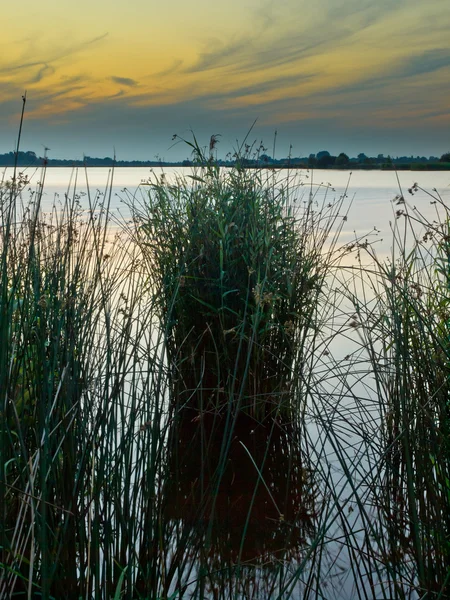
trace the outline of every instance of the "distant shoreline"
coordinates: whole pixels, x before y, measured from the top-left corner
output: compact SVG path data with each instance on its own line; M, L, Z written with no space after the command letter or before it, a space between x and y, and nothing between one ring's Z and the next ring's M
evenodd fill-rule
M399 164L386 167L380 167L380 165L361 165L355 164L343 167L339 166L315 167L310 167L306 165L295 165L297 164L272 166L270 165L247 165L242 168L249 169L261 169L269 171L294 170L320 171L324 170L333 171L344 171L348 172L357 171L378 171L382 172L391 171L402 171L423 172L450 171L450 164L438 164L437 165L417 164ZM120 169L124 168L131 169L141 169L146 168L150 169L161 168L189 168L207 166L205 165L190 165L188 166L177 163L163 163L147 165L137 165L117 164L103 165L84 163L80 164L76 163L65 165L59 165L47 164L45 168L60 169L82 168L97 169ZM18 164L17 169L43 168L44 164L34 164L30 165ZM13 169L15 165L0 163L0 169L7 168ZM233 167L232 164L223 164L218 167L229 168Z
M341 171L366 170L397 171L401 170L422 171L450 171L450 152L439 158L434 156L426 157L393 157L381 155L375 157L368 157L364 154L359 154L357 158L350 158L342 152L338 157L332 156L326 151L307 157L287 157L279 159L274 159L267 155L263 155L251 158L242 157L232 160L225 160L202 157L203 161L192 161L188 159L173 162L162 160L115 160L110 157L99 158L86 156L82 160L62 159L43 157L39 157L32 151L19 151L17 157L15 152L0 154L0 168L6 167L31 168L49 167L56 168L80 168L84 167L95 168L99 167L104 168L186 168L211 166L252 169L281 170L286 169L323 170L337 170Z

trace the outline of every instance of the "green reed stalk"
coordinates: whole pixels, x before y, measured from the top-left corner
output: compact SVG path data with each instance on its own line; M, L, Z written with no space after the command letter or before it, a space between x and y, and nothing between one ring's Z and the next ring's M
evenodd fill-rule
M378 263L376 275L380 284L377 309L369 320L372 334L379 339L371 347L371 358L383 415L383 477L381 486L373 489L373 500L378 509L380 531L386 526L389 540L384 560L392 566L397 578L408 577L410 588L416 588L419 594L428 593L435 597L448 595L448 563L450 534L448 515L450 511L448 433L448 342L447 319L448 292L446 247L448 231L448 211L441 198L434 193L432 200L440 209L434 222L428 222L418 212L407 208L399 213L394 231L396 259L388 264ZM382 360L385 365L383 369L375 368ZM412 194L419 188L412 188Z

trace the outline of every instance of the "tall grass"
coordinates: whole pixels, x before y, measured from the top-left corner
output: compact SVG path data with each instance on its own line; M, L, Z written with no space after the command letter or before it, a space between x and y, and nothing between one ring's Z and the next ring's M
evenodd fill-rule
M20 201L27 181L21 176L1 188L1 366L0 370L1 410L1 557L0 598L10 598L21 592L31 598L35 591L47 598L112 597L127 565L138 564L137 550L151 532L140 529L140 516L154 507L158 460L154 458L161 450L161 407L157 405L163 395L157 371L151 363L156 354L157 339L152 338L152 308L139 289L137 258L129 241L109 230L109 188L89 199L89 211L80 211L76 180L61 205L56 202L50 215L40 212L42 183L28 204Z
M426 220L416 208L409 207L402 195L397 198L397 220L394 229L393 259L387 263L378 264L372 279L378 293L376 309L370 314L367 340L370 348L371 369L376 382L380 400L382 431L382 472L380 485L373 488L373 499L378 511L377 530L385 536L384 559L391 569L393 595L403 599L405 583L421 597L434 598L448 598L450 593L450 432L449 293L449 261L449 209L436 191L427 194L430 202L436 206L436 220ZM421 191L416 184L409 190L411 194Z
M337 251L336 241L347 214L343 212L344 196L336 198L328 188L320 195L314 186L300 187L295 173L281 179L263 170L243 170L239 155L234 169L222 171L204 156L194 139L193 148L201 165L190 178L167 183L164 175L149 182L149 193L142 204L132 204L137 241L143 251L149 276L148 285L158 299L158 316L165 333L164 340L170 392L169 404L175 412L169 435L171 475L166 489L171 489L168 515L176 527L170 537L172 546L185 548L186 540L194 540L188 558L179 569L177 588L202 598L207 584L213 597L269 597L284 597L298 588L306 591L322 587L322 577L315 583L310 568L310 557L317 551L323 564L328 564L325 533L336 516L331 510L322 524L321 513L327 503L335 504L326 489L330 484L329 475L313 460L304 417L316 386L314 369L317 354L325 351L327 344L323 331L335 308L328 297L334 271L348 248ZM267 535L278 536L275 556L271 544L248 550L248 541L258 536L251 530L259 510ZM262 572L250 586L246 572L250 558L253 571L263 560L272 570L262 592ZM228 550L215 539L222 518L235 531L237 539L231 543L232 529L226 535ZM285 568L289 549L295 550L294 570ZM193 568L197 576L190 590L184 578ZM277 469L288 479L278 480ZM282 498L276 495L281 486Z
M87 209L80 208L80 174L74 173L64 199L44 214L45 166L34 191L22 173L0 186L1 231L0 348L0 598L270 598L444 598L449 596L450 531L449 362L449 214L439 195L429 197L439 210L433 223L402 203L393 233L394 255L390 262L379 261L365 237L339 249L338 237L348 210L329 186L298 185L297 174L244 169L239 155L234 169L219 170L193 139L192 147L201 163L187 179L152 178L141 201L131 197L132 221L118 226L111 221L112 175L104 190L86 198ZM372 264L360 260L365 253L371 255Z
M300 194L294 177L290 173L282 181L262 170L241 169L239 155L235 169L221 170L206 159L198 145L193 144L197 159L204 166L197 169L192 177L168 184L164 178L150 182L147 202L141 207L133 206L141 247L145 248L150 284L160 297L159 314L167 331L167 354L172 374L173 397L180 406L223 414L229 410L244 411L260 421L280 415L286 420L296 418L302 411L302 399L297 387L303 379L306 354L317 333L317 321L325 277L329 271L334 249L326 246L342 205L342 199L316 207L314 195Z

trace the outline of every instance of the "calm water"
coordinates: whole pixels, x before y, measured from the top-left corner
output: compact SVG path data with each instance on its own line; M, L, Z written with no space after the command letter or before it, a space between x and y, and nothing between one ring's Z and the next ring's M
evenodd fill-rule
M378 171L339 171L321 170L313 172L301 171L296 179L299 186L296 193L299 202L308 197L309 192L315 194L319 202L326 196L330 201L346 193L348 197L348 216L340 241L345 242L354 238L355 234L363 236L372 232L376 228L379 232L378 251L385 253L389 252L391 236L390 223L395 221L395 211L404 207L395 205L393 198L402 193L411 212L415 207L425 216L432 219L435 213L435 205L429 203L434 200L424 192L419 191L412 195L407 190L415 183L432 194L435 188L446 203L450 204L450 172L422 172L400 171L397 176L394 172ZM146 198L147 188L140 183L148 180L153 172L148 168L117 168L114 172L113 182L110 188L111 172L110 168L89 168L86 173L83 169L74 170L67 168L49 168L46 174L43 202L43 207L49 207L56 195L63 199L66 193L72 198L75 189L79 195L82 205L88 206L87 188L89 183L91 199L98 193L107 195L111 194L111 208L114 214L129 215L123 200L135 197L141 201ZM167 168L163 170L170 182L177 175L185 176L191 174L190 168ZM22 170L30 179L32 189L36 189L42 173L35 169ZM6 178L11 177L12 169L3 169ZM157 176L162 173L161 168L153 171Z
M223 425L217 421L199 423L188 413L183 415L177 429L170 432L173 446L169 460L172 477L165 487L165 515L169 529L173 526L173 553L189 538L193 548L201 549L203 567L189 566L190 576L182 580L193 593L216 598L213 581L203 589L198 588L202 568L214 570L225 565L231 569L238 559L250 568L246 584L236 597L262 598L283 597L289 591L294 598L304 598L307 584L295 583L295 569L306 560L308 543L314 536L314 513L326 499L313 497L325 482L314 482L313 463L322 462L322 474L328 471L334 492L348 511L353 510L353 531L361 527L362 519L356 502L348 501L351 496L333 445L327 436L325 423L342 431L348 438L346 453L358 485L366 485L371 466L364 458L363 445L378 438L379 418L367 378L356 374L353 381L348 375L349 364L345 357L359 352L361 347L357 331L340 338L331 349L334 365L330 367L325 356L317 360L315 370L319 382L321 368L329 380L320 384L321 403L310 407L306 436L310 457L296 456L298 431L278 430L269 437L264 428L238 422L221 483L215 487L214 475L221 453ZM300 173L295 182L296 201L299 205L313 195L319 204L346 196L341 217L344 221L340 245L368 235L379 257L389 256L392 248L392 224L396 222L396 211L405 209L413 216L417 210L429 221L436 216L436 204L430 194L438 193L446 205L450 204L450 172L399 172L369 171L318 171ZM81 205L87 207L99 199L109 197L116 224L129 217L128 205L132 199L144 203L148 188L140 184L151 176L150 169L120 168L115 170L112 185L110 168L99 168L74 171L64 168L47 169L42 208L47 211L55 199L78 195ZM330 582L330 599L359 597L350 565L352 560L342 539L340 516L329 513L325 538L328 544L322 558L325 564L324 575ZM190 169L163 169L168 179L191 174ZM25 171L30 180L30 190L38 189L41 172ZM284 581L279 570L265 569L261 556L285 570ZM355 548L364 548L364 535L353 534ZM318 412L329 403L328 421ZM411 194L407 191L415 182L423 189ZM369 584L361 597L375 597ZM167 592L173 593L176 577L168 582ZM342 318L344 322L351 307L343 306ZM220 575L222 587L229 576L226 571ZM406 205L398 204L398 195L404 195ZM255 462L264 470L263 475L254 469ZM5 177L11 176L11 170L5 170ZM169 551L167 569L171 572ZM207 552L202 548L208 539ZM326 579L320 584L325 589Z

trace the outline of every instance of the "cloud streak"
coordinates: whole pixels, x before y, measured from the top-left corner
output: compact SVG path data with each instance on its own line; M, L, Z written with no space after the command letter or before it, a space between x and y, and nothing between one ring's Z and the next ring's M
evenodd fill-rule
M46 64L44 64L39 70L35 76L31 79L30 83L38 83L43 80L46 76L50 76L54 74L55 72L55 68L50 65Z
M47 67L53 63L58 62L64 59L70 58L77 54L106 39L109 34L108 32L77 44L70 45L62 50L51 52L49 56L43 57L35 61L18 63L6 66L0 66L0 74L11 73L17 71L25 70L36 66L43 67Z
M212 39L205 42L204 48L198 55L197 59L192 65L185 67L185 72L192 73L230 68L234 72L246 72L262 69L268 69L290 65L297 66L299 61L326 53L340 46L349 44L355 31L359 34L369 27L385 19L387 6L391 11L400 9L405 4L405 0L378 0L376 4L369 0L323 0L319 4L320 10L311 14L306 5L311 3L287 1L274 17L274 5L266 5L265 9L268 13L260 22L259 28L252 33L245 31L231 40Z
M111 76L109 79L115 83L129 87L136 87L139 83L133 79L125 77Z

